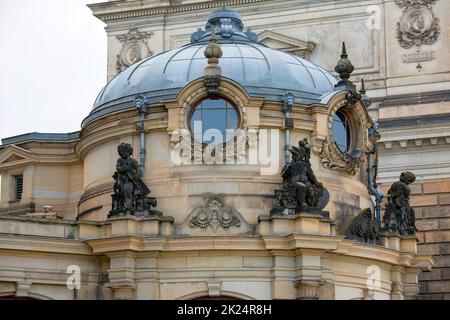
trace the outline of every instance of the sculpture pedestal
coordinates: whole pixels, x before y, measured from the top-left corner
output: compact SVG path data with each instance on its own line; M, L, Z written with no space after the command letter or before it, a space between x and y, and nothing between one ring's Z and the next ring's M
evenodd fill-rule
M335 225L333 221L329 219L329 213L324 211L317 211L315 212L303 212L292 215L277 215L261 216L258 218L259 226L259 230L261 234L302 234L325 235L335 235Z
M165 217L160 214L159 215L139 217L135 216L119 216L110 218L108 221L111 225L111 236L126 235L141 235L146 236L171 235L174 233L173 226L174 219L171 217Z
M417 253L417 245L418 239L416 235L402 236L396 233L383 232L379 234L379 238L382 245L388 248L403 252Z

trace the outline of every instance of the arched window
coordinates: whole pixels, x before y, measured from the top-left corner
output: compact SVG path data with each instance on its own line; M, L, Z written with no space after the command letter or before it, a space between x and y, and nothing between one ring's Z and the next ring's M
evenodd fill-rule
M348 120L346 116L342 111L338 110L333 116L333 126L332 124L333 137L336 144L341 153L345 153L349 151L350 147L351 139L351 134L350 125Z
M226 131L228 129L237 129L239 124L239 117L235 107L227 100L220 98L209 98L202 101L194 108L190 118L190 128L193 133L196 140L207 144L212 143L222 143L227 140ZM221 132L222 138L217 140L217 133Z

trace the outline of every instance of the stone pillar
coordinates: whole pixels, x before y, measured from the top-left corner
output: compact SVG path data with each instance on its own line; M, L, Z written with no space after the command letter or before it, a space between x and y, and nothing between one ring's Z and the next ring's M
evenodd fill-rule
M322 274L321 257L323 253L321 250L310 249L312 250L304 249L300 249L299 255L296 258L296 280L294 284L297 290L296 294L297 294L296 298L300 300L318 300L320 292L319 293L320 288L324 283L322 279Z
M272 284L272 299L296 299L297 295L297 289L295 288L294 281L296 275L294 269L295 271L295 259L289 251L281 250L272 250L273 257L273 261L272 274L273 279Z
M422 271L418 268L406 268L405 272L402 277L403 283L403 289L404 299L407 300L414 300L418 299L419 292L418 277L421 272Z
M119 251L117 252L113 252L108 254L110 261L110 269L108 270L109 282L106 286L112 289L113 293L113 299L136 299L136 293L135 270L136 266L135 253L131 251Z

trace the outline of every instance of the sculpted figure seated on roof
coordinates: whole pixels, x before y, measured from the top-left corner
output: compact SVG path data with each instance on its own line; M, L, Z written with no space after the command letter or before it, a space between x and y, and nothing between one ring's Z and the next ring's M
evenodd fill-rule
M283 180L283 189L274 191L280 203L281 208L274 208L271 213L281 213L294 214L300 212L309 212L320 211L325 207L329 200L329 194L327 190L317 179L311 167L310 159L311 155L310 146L306 138L299 141L298 146L294 146L289 150L292 155L292 161L285 165L281 173Z
M113 186L114 193L112 196L112 209L110 212L110 216L119 215L125 215L129 214L134 215L139 212L144 214L144 212L150 213L150 208L156 206L156 199L148 197L147 196L151 192L150 190L141 179L142 173L138 163L135 159L132 158L133 149L131 145L126 143L121 143L118 147L118 152L120 156L116 164L116 171L113 176L115 180L114 187Z

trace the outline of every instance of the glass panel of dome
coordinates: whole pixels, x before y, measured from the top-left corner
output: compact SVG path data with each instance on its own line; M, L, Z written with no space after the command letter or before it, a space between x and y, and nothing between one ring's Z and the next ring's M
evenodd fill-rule
M316 88L327 88L331 90L332 89L332 85L330 83L329 79L321 72L316 69L310 69L311 68L308 69L314 80Z
M203 52L202 48L204 47L202 46L192 46L194 47L189 47L181 48L181 50L173 55L171 59L170 58L171 61L186 60L191 60L197 50Z
M252 58L265 60L264 56L262 55L260 51L252 46L244 45L239 45L239 48L243 57L247 57Z
M177 81L175 82L181 81L185 82L185 76L188 70L189 66L189 61L172 61L167 64L165 71L165 73L166 77L170 79L172 81Z
M221 44L221 47L223 51L223 54L222 58L233 57L242 57L242 54L239 48L236 44L225 44L227 45Z
M303 66L299 64L295 65L291 63L292 75L294 78L295 83L298 83L302 85L297 89L300 90L313 90L315 87L315 83L312 79L312 75L308 72L309 70Z
M304 59L299 58L301 62L305 67L314 69L318 69L318 67L312 63Z
M244 65L244 69L246 81L257 86L265 86L265 79L270 79L270 75L269 68L267 61L260 59L247 59Z

